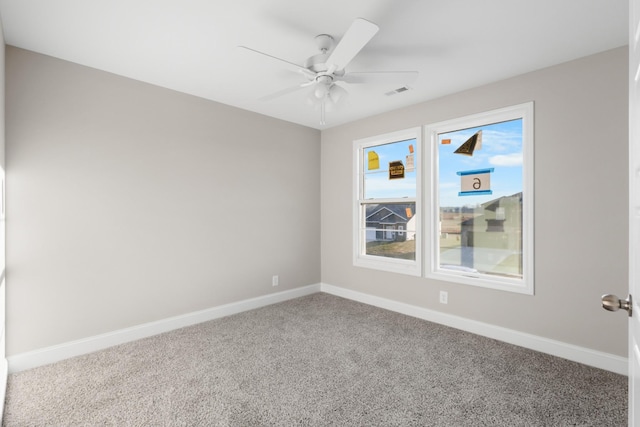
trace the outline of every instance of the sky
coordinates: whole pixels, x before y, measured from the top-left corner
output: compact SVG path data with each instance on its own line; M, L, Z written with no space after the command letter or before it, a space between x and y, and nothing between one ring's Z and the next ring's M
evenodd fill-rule
M455 207L480 204L500 197L514 194L522 191L523 180L522 155L522 119L509 121L451 132L439 135L438 142L439 194L440 207ZM482 195L459 196L460 186L460 177L457 172L468 171L493 168L490 178L492 195ZM482 130L482 143L481 148L474 151L472 156L468 156L454 153L457 148L479 130ZM451 139L451 144L441 144L445 139Z
M411 172L406 169L407 163L406 157L411 154L409 146L412 146L414 150L414 156L417 156L418 150L418 145L415 139L408 140L370 147L364 150L365 168L365 199L376 198L416 198L416 171ZM401 160L405 168L405 179L389 179L389 162ZM379 169L370 169L368 162L368 153L372 151L378 155L379 161Z
M514 194L522 191L523 174L522 163L522 119L504 122L440 134L438 139L439 195L440 207L457 207L480 204L500 197ZM419 145L415 139L371 147L364 149L365 177L365 199L376 198L393 198L416 197L416 172L405 171L405 179L389 179L389 162L401 160L406 169L407 163L406 157L411 154L409 146L413 146L416 166L419 160ZM491 195L459 196L461 178L456 172L461 172L489 168L494 168L491 178ZM478 130L482 130L482 145L469 156L452 153ZM379 156L379 169L369 169L368 154L371 150ZM441 144L442 140L450 139L450 144ZM431 171L424 169L425 174Z

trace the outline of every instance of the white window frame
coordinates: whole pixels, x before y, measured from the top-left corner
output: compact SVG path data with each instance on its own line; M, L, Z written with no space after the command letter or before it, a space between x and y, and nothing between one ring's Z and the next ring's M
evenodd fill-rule
M422 195L422 169L421 165L422 141L421 126L354 141L354 177L353 198L355 202L353 206L353 264L356 266L416 276L422 276L422 220L423 216L421 199ZM376 203L393 202L415 202L417 219L415 223L415 247L416 251L415 260L408 260L395 258L367 255L365 250L366 244L366 231L361 234L361 224L365 224L364 193L364 177L367 161L364 157L364 151L368 147L409 140L415 139L416 143L414 149L414 166L416 173L416 198L388 199L375 199Z
M426 274L428 278L532 295L534 294L534 220L533 215L534 199L534 152L534 102L522 104L427 125L424 128L425 145L429 144L430 149L424 149L424 164L431 164L431 170L425 174L425 188L430 190L424 199L430 203L423 209L426 229L425 250ZM521 118L523 121L523 250L523 275L521 279L444 269L440 269L439 256L439 219L438 156L438 135L444 133L512 120ZM430 162L426 156L430 153Z

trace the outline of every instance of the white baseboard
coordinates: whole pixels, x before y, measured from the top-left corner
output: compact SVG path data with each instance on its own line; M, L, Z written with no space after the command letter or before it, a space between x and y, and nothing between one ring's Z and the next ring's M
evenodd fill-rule
M15 355L8 357L8 373L14 373L100 350L113 346L144 338L188 326L254 309L296 298L320 292L321 284L315 284L232 303L136 326L45 348Z
M498 340L624 375L628 375L628 359L626 358L537 336L428 309L322 283L245 300L141 325L16 355L0 360L0 392L3 392L2 381L6 384L7 374L22 371L88 353L188 326L254 309L319 292L324 292L367 304Z
M623 357L593 350L554 340L452 315L363 293L323 283L320 289L324 292L385 309L469 332L566 359L609 371L628 376L628 359Z

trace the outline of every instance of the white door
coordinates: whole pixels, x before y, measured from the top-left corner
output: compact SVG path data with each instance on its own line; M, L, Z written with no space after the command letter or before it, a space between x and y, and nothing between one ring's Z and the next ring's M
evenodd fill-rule
M630 238L629 247L630 254L629 261L629 293L634 299L632 303L633 316L629 318L629 426L640 426L640 307L637 302L640 298L640 0L630 0L629 73L629 154L630 158L629 167L629 182L630 186L629 201L630 214L629 227L629 234Z

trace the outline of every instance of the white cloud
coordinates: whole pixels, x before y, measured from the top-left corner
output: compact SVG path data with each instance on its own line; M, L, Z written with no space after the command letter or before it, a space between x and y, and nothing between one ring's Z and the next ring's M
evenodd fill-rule
M490 164L497 166L520 166L523 162L523 158L522 153L511 153L513 154L502 155L498 155L494 156L489 159Z
M486 148L490 152L502 152L519 150L522 145L522 133L514 132L491 130L483 130L483 150L485 146L484 142L487 141Z

